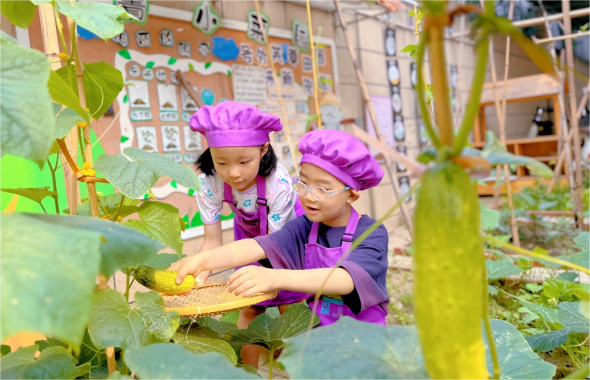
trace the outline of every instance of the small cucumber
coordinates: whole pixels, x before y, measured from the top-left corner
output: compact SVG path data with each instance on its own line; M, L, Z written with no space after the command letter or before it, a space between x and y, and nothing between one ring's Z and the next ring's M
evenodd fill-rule
M173 295L187 292L194 287L196 282L194 277L188 274L180 285L176 285L177 271L170 271L148 267L149 266L140 265L136 270L134 277L140 284L150 289L161 293Z
M418 192L415 214L414 258L414 281L415 315L426 366L429 374L433 379L488 379L482 327L484 303L485 262L480 227L480 210L475 181L471 180L463 167L450 162L443 162L433 167L423 176L423 183Z

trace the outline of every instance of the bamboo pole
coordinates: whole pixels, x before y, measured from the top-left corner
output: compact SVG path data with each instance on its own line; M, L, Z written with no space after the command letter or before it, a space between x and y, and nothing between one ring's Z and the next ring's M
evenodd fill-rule
M358 64L351 40L347 30L347 26L341 10L340 0L334 0L335 5L344 37L359 83L362 95L367 107L378 141L385 142L380 129L376 116L364 78ZM385 162L388 175L393 187L394 193L397 199L401 199L402 196L397 179L397 175L392 169L390 160L386 159ZM406 206L402 202L401 207L402 214L411 236L413 234L413 230L411 218Z
M536 44L542 44L557 41L570 39L574 39L590 35L590 31L588 32L581 32L567 35L552 37L542 39L538 39L534 38L533 41Z
M60 51L57 31L56 16L54 12L53 5L49 4L42 4L38 6L41 28L44 51L47 56L53 60L57 60ZM75 214L77 211L78 200L80 199L78 184L74 171L69 166L64 165L63 170L65 182L66 196L68 206L70 210L70 214ZM77 145L78 135L76 127L72 129L65 138L66 146L71 155L76 155L78 147ZM54 62L51 67L54 71L61 67L61 62ZM62 161L66 161L63 152L60 152Z
M574 74L575 66L574 68L573 41L570 39L565 39L565 45L566 57L568 70L566 72L568 82L568 86L570 105L570 124L573 131L574 156L575 168L571 168L574 173L575 184L573 204L578 206L574 209L577 215L578 228L583 229L583 205L581 193L582 189L581 152L578 120L576 117L577 112L576 87ZM562 9L564 16L563 20L565 28L563 32L567 35L572 33L571 19L570 14L570 2L567 0L562 0Z
M272 71L274 83L278 93L282 116L284 121L285 133L290 151L296 175L299 176L299 164L295 155L295 151L291 137L289 124L280 86L276 73L275 65L272 61L272 55L270 47L270 42L266 33L258 0L254 0L257 12L258 20L260 24L269 62L270 67Z
M461 89L461 85L464 50L465 41L463 37L460 40L458 61L457 68L457 99L458 103L462 105ZM461 117L461 108L456 105L455 108L455 116L454 125L460 125ZM462 16L460 22L460 31L463 32L465 31L465 16ZM465 1L461 0L458 2L462 5ZM418 41L418 35L417 38Z
M317 117L318 123L318 129L322 129L321 116L319 106L319 102L318 79L319 69L318 71L316 56L315 51L315 47L313 39L313 31L311 15L310 4L309 0L306 0L306 4L308 20L308 25L310 33L310 45L311 49L313 73L314 87L314 100L316 108Z
M501 104L496 85L497 81L495 59L494 52L493 39L490 40L489 49L490 50L489 57L490 69L492 78L494 94L496 115L499 123L500 138L503 146L506 150L505 116L506 101L507 83L507 78L509 66L510 42L510 37L507 37L507 44L506 53L503 98L502 102L504 106L503 108ZM503 165L504 178L506 185L507 195L510 212L510 221L513 241L516 246L520 247L520 241L516 221L512 195L512 188L509 176L510 176L508 165ZM510 8L513 12L514 6L511 0ZM484 7L483 0L479 0L483 8Z

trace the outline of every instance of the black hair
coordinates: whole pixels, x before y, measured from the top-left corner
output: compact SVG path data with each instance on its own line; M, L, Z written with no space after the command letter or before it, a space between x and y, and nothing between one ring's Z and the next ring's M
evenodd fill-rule
M258 174L263 177L267 177L276 169L277 161L277 157L273 149L272 145L269 144L268 150L261 159ZM208 176L214 176L214 165L210 150L208 147L199 157L195 162L196 167L202 172ZM258 147L262 150L263 145Z

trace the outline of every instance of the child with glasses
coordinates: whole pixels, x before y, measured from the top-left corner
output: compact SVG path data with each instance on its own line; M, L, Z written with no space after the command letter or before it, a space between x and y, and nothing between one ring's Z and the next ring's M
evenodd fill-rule
M378 185L384 173L366 147L356 137L344 132L332 130L319 130L305 134L298 145L302 155L300 176L293 186L299 196L306 215L298 217L273 234L234 242L214 250L200 253L174 265L169 269L178 271L178 284L188 275L198 275L201 271L228 267L261 261L265 266L246 266L235 272L228 281L228 290L238 295L248 296L277 289L307 293L309 305L321 319L320 325L331 325L343 315L371 323L384 324L389 300L386 288L388 234L383 225L378 228L354 250L348 252L352 242L373 224L374 220L365 215L360 216L351 205L360 197L359 191ZM319 304L315 307L314 296L321 287L332 268L344 254L343 260L324 286Z

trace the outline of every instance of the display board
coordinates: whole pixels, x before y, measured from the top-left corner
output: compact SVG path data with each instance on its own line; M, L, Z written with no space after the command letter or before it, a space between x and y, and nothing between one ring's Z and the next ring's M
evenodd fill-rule
M316 114L313 98L312 56L309 47L309 30L304 22L294 21L292 30L280 30L272 27L272 21L265 14L261 23L253 10L244 15L244 21L222 20L208 2L202 2L191 12L156 6L149 6L149 15L143 24L132 22L126 23L124 32L106 43L89 32L78 28L80 53L84 62L106 61L121 71L126 84L113 105L112 115L119 113L118 119L101 141L105 151L110 154L119 154L127 147L138 147L147 151L158 152L183 165L192 165L207 146L204 138L189 129L189 120L199 106L189 96L176 77L176 71L180 69L196 91L202 104L215 105L228 99L252 104L264 111L282 117L278 94L269 64L274 64L281 87L290 133L295 145L308 128L309 115ZM193 189L184 188L173 181L161 179L151 191L159 199L164 199L179 209L189 228L201 225ZM337 91L334 40L313 37L321 46L317 51L319 88L322 93ZM287 141L286 130L273 134L271 142L281 163L292 172L293 164ZM112 117L105 116L92 125L99 136L109 127ZM32 25L29 31L32 48L42 43L40 27ZM260 24L267 28L271 51L270 57L264 45ZM185 237L199 236L202 229L184 233Z

